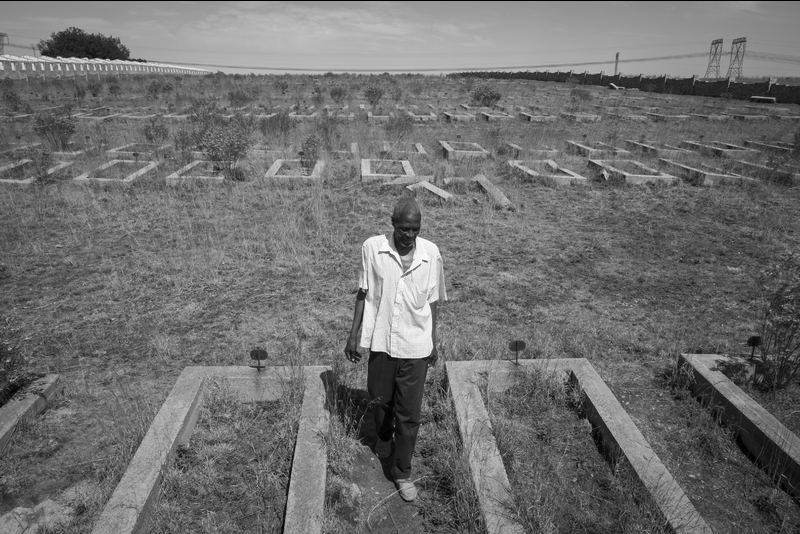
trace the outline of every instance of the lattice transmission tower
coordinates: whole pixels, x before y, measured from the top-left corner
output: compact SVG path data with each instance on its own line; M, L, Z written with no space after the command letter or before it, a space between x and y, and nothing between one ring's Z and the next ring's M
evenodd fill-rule
M733 39L732 44L730 63L727 75L728 78L733 81L743 76L743 64L746 48L746 37Z
M6 42L7 42L11 43L8 41L8 35L4 33L0 32L0 55L4 55L4 46Z
M711 43L708 66L704 78L721 78L720 67L722 53L723 39L714 39Z

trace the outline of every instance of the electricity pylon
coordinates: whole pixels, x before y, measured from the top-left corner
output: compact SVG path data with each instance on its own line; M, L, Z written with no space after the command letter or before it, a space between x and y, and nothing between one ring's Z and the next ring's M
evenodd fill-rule
M704 78L721 78L720 67L722 52L723 39L714 39L711 43L708 66Z
M727 75L728 78L733 81L743 76L743 61L745 56L746 44L746 37L733 39L732 44L730 64Z

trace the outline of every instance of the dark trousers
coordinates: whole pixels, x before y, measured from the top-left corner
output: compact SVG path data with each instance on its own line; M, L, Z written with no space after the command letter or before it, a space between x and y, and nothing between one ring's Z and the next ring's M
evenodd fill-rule
M393 435L396 443L392 469L393 476L397 479L409 479L411 474L411 463L421 419L422 403L428 364L427 359L408 359L394 358L385 353L371 351L369 356L367 385L369 394L373 402L373 411L377 436L384 441L390 441Z

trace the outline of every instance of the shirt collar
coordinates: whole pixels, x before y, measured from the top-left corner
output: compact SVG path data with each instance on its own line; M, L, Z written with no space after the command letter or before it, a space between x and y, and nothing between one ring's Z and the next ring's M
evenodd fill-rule
M402 264L399 253L396 248L393 241L393 232L384 233L384 240L379 250L379 253L388 253L394 256L399 263ZM414 260L412 266L412 268L421 262L429 262L430 258L425 247L418 247L420 237L415 240L414 253Z

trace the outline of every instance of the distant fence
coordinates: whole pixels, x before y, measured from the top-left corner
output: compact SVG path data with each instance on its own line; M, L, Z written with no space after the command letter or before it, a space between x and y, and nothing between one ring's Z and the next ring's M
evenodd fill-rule
M172 74L189 75L200 75L211 74L208 70L157 63L143 63L131 61L76 58L52 58L44 56L40 57L0 55L0 78L23 79L33 78L79 77L114 75Z
M560 82L573 82L577 84L607 86L612 83L620 87L637 89L648 92L719 97L727 97L735 99L746 100L753 96L767 96L776 98L776 102L800 104L800 86L779 84L772 81L750 83L734 82L728 79L718 80L702 80L694 76L690 78L671 78L665 75L656 77L640 75L631 76L622 74L606 75L602 72L598 74L567 72L535 71L531 72L468 72L449 75L453 77L472 77L502 79L519 79Z

